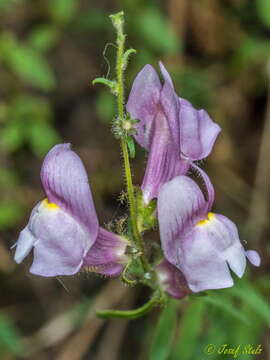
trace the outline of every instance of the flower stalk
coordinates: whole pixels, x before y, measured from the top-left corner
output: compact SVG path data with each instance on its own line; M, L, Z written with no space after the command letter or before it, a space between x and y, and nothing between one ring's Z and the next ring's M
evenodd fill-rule
M100 317L105 318L124 318L132 320L132 319L136 319L147 314L150 311L156 306L161 305L163 304L165 299L161 295L160 291L156 291L150 299L145 304L140 307L136 309L130 310L111 310L97 311L97 315Z
M123 129L126 118L124 107L124 69L125 71L128 56L136 50L130 49L125 52L125 42L126 36L123 31L124 23L124 14L122 10L121 12L110 16L113 24L117 32L117 38L116 42L117 46L116 71L117 93L118 121ZM133 239L141 254L140 259L145 272L152 270L144 254L144 248L143 243L137 224L137 211L136 202L134 194L134 188L132 180L132 174L129 156L127 137L124 134L121 138L121 148L123 156L125 177L126 181L128 200L129 205Z

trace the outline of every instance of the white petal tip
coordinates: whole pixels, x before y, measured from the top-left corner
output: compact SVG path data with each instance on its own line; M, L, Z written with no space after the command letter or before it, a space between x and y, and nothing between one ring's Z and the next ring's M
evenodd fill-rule
M257 251L253 250L248 250L247 252L246 250L246 255L251 264L257 267L259 267L261 264L261 258Z
M21 231L19 238L16 244L16 250L14 255L14 259L16 263L20 264L24 259L30 252L34 245L35 241L35 239L31 232L29 230L27 226L26 228Z

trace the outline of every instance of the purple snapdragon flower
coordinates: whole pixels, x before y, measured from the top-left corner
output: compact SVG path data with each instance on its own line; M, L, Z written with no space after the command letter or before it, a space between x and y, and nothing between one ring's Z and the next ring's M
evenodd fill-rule
M217 124L212 121L207 113L203 110L197 110L186 100L178 97L176 93L170 76L161 62L160 67L164 80L164 84L162 85L158 75L154 68L150 65L146 65L139 73L134 81L127 105L127 110L134 119L140 120L136 126L137 133L135 136L136 141L149 152L147 166L142 185L144 200L146 204L152 199L158 195L159 190L163 184L177 176L186 174L192 162L207 157L211 151L217 137L221 129Z
M210 289L215 289L231 287L234 283L230 273L230 269L239 277L243 276L246 265L246 257L255 266L260 266L260 257L256 251L250 250L246 252L240 241L236 225L226 217L222 215L212 213L211 210L214 198L214 191L211 183L208 177L201 169L197 168L203 179L207 189L207 201L199 187L191 178L184 176L179 176L163 185L158 196L158 217L162 247L166 258L169 262L178 268L184 276L189 287L193 292L197 292Z
M93 271L111 276L115 276L120 274L126 261L125 250L127 243L125 239L102 228L99 225L85 168L79 156L70 149L70 144L58 144L51 149L44 160L41 171L41 180L47 198L37 204L32 211L28 224L22 231L16 244L15 261L20 264L33 248L33 262L30 269L31 273L43 276L72 275L76 273L82 268L86 267Z
M185 278L181 271L166 260L164 258L159 264L155 266L155 270L157 274L158 280L162 289L168 294L172 297L177 299L181 299L192 292L189 289Z

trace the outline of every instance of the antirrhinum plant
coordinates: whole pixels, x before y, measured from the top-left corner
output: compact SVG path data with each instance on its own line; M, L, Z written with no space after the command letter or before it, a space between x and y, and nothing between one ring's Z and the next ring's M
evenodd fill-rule
M195 163L210 154L221 129L204 110L196 110L189 101L177 96L170 76L163 64L159 62L162 82L152 65L146 65L135 78L128 100L125 105L124 76L129 58L136 51L132 49L125 50L124 14L121 12L110 16L117 34L116 79L98 78L92 82L106 85L116 98L118 111L113 123L113 132L120 141L124 165L124 171L129 211L124 231L117 234L100 227L85 169L81 160L71 148L70 144L60 144L53 147L45 157L41 171L41 181L46 197L34 207L27 225L21 232L16 244L15 261L19 264L33 249L33 262L29 272L42 276L72 275L85 270L119 278L126 284L133 286L141 284L150 288L152 294L148 302L138 309L124 311L108 310L99 312L98 316L109 317L136 318L146 313L158 304L165 304L168 296L180 299L191 294L207 290L233 287L232 271L239 277L243 277L247 259L255 266L260 266L260 257L254 249L246 251L240 241L236 225L225 216L213 213L214 190L208 175ZM148 159L141 187L133 186L130 159L135 156L134 140L148 152ZM160 237L160 247L146 252L145 239L148 230L156 229L158 223ZM188 174L195 172L201 188Z

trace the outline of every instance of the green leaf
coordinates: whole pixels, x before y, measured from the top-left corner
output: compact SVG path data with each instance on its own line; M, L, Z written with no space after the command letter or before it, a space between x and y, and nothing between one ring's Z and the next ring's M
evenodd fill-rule
M14 71L27 82L34 86L47 91L54 89L56 84L54 75L49 65L45 59L37 52L33 50L29 49L25 47L17 47L10 58L10 66L12 66Z
M75 15L75 13L77 9L77 1L75 0L49 0L48 3L49 11L54 21L61 23L66 23L70 21Z
M131 48L127 50L126 50L123 56L123 66L125 70L126 68L127 67L130 56L130 55L135 54L136 54L136 50Z
M251 326L247 326L242 322L235 322L234 326L232 326L232 337L235 344L256 344L260 335L263 323L261 319L257 316L256 312L250 310L250 306L243 301L241 308L241 313L245 316L249 318ZM250 359L254 358L254 355L247 355L246 353L244 359Z
M92 83L94 85L98 84L102 84L108 87L109 87L113 94L117 95L118 91L118 85L116 81L111 80L101 77L93 80Z
M54 47L59 37L59 33L56 28L53 27L49 25L44 25L46 26L41 26L33 30L29 37L27 41L30 46L41 52L47 51Z
M256 0L256 6L258 15L263 24L269 27L270 27L270 1L268 0Z
M231 294L241 299L242 300L252 308L269 327L270 325L270 306L267 300L260 294L258 290L254 287L247 281L242 280L242 281L237 283L237 286L234 286L230 291Z
M160 316L157 326L154 331L153 335L153 339L150 350L149 359L152 360L163 360L168 359L171 349L171 345L176 325L176 320L177 318L176 313L179 302L174 300L170 299L168 304L163 310Z
M188 360L192 359L192 355L195 348L196 350L197 339L201 329L202 328L203 316L206 309L207 308L206 303L198 299L199 300L194 300L184 313L180 321L179 337L172 354L172 360Z
M18 121L9 121L9 122L2 130L0 134L0 146L4 149L8 150L10 153L19 149L23 143L25 139L25 133L24 129L23 124Z
M52 90L55 87L56 83L54 75L48 63L44 57L36 50L31 48L26 45L18 44L15 39L8 37L7 40L9 39L9 44L2 44L4 48L2 50L4 53L5 60L8 66L21 78L26 82L36 87L46 91ZM5 41L5 37L1 40Z
M215 294L215 295L212 293L207 296L206 296L200 299L208 304L215 306L226 312L230 315L234 317L247 325L251 326L249 319L242 312L235 308L235 305L229 297L225 297L224 294Z
M135 157L136 152L134 139L132 137L128 136L127 139L127 143L130 157L132 158L136 158Z
M162 12L157 8L148 7L142 9L142 13L136 17L136 29L138 33L141 38L149 47L155 51L162 53L166 53L170 54L179 52L180 44L179 40L175 34L171 29L168 21L164 16Z

